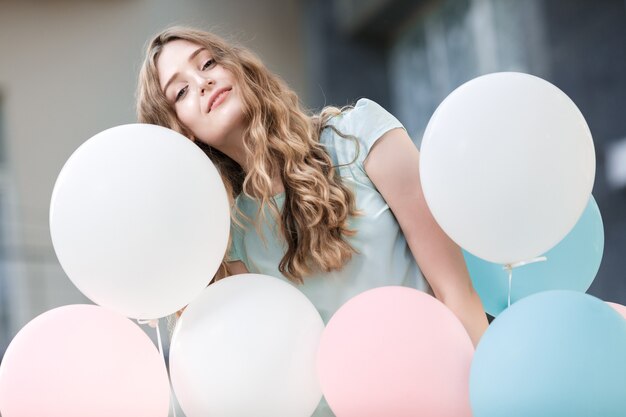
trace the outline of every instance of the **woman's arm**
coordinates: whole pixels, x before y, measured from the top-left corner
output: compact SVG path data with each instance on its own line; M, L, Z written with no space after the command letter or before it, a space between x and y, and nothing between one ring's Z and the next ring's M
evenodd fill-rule
M454 312L463 324L475 346L489 325L479 297L473 288L460 248L443 231L433 217L424 199L419 176L419 152L404 129L397 128L389 131L377 140L364 163L366 172L388 204L400 225L415 259L434 292L435 296Z
M227 268L229 273L227 276L240 274L244 274L249 273L246 266L245 265L242 261L234 261L232 262L227 262Z

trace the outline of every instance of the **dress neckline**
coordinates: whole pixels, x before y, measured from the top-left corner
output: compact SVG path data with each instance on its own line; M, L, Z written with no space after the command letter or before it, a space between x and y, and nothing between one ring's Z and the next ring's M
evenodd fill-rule
M283 201L285 197L285 190L281 192L276 194L271 197L272 198L278 203ZM240 195L246 200L254 203L258 205L259 204L261 200L258 198L254 198L250 197L243 193Z

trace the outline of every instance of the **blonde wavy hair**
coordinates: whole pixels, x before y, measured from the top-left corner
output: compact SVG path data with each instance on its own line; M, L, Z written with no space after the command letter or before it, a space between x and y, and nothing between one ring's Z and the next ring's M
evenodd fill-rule
M357 233L348 228L348 217L358 215L354 194L341 180L328 154L318 139L330 118L344 110L329 106L317 115L309 115L302 109L297 96L279 77L271 73L255 55L245 48L230 44L214 34L186 27L171 27L157 35L149 42L139 77L137 96L137 113L139 121L168 127L190 138L207 154L219 171L232 200L241 193L260 200L260 208L268 204L279 221L281 232L287 243L287 250L279 264L279 271L293 282L302 283L305 276L316 270L327 272L341 268L356 252L345 238ZM156 63L165 44L175 40L186 40L209 49L215 61L233 74L239 84L245 122L244 144L250 172L245 173L239 164L218 150L196 140L190 130L182 124L161 90ZM279 211L272 196L272 179L279 176L286 190L283 208ZM229 272L224 261L215 278L224 277ZM237 210L232 216L235 221L240 214Z

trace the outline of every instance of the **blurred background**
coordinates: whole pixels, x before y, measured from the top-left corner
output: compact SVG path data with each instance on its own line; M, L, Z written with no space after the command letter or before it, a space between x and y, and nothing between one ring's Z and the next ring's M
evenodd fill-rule
M589 292L607 301L626 304L626 5L624 0L209 0L0 0L0 359L13 336L29 321L47 310L67 304L89 302L64 274L53 251L48 224L50 198L56 178L66 160L82 142L104 129L135 121L134 97L137 75L146 42L152 35L172 24L187 24L211 31L250 47L299 94L304 105L316 111L325 105L345 105L367 96L393 112L405 126L418 146L427 123L438 104L455 88L478 75L498 71L521 71L536 75L554 83L574 100L588 121L596 146L597 168L593 194L601 210L605 229L605 250L600 270Z

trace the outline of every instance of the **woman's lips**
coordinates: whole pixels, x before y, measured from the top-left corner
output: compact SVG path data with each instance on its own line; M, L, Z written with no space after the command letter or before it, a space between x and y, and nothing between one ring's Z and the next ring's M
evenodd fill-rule
M216 108L218 106L226 99L229 94L231 90L230 89L226 89L226 90L221 91L215 98L212 102L210 107L209 112Z

